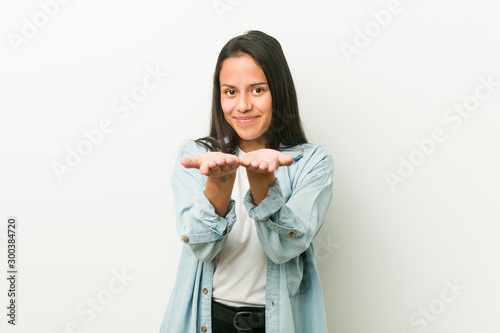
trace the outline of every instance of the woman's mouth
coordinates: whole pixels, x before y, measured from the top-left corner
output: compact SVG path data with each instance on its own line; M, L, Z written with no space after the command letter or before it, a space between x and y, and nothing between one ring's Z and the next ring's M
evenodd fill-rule
M244 117L237 117L235 118L238 123L241 124L247 124L252 122L258 118L258 116L252 116L250 117L246 116Z

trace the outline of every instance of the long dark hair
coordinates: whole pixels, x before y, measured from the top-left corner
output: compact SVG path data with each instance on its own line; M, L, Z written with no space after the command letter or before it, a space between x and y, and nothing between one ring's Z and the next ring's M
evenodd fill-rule
M233 38L227 42L220 52L215 69L213 84L212 111L209 136L194 140L212 151L220 151L226 153L235 153L237 148L239 136L229 124L224 117L221 105L220 86L219 76L223 62L228 58L250 55L261 68L266 76L272 99L272 117L266 140L265 147L276 150L280 150L280 144L290 147L307 142L300 119L296 92L292 77L287 62L280 44L276 39L260 31L252 30Z

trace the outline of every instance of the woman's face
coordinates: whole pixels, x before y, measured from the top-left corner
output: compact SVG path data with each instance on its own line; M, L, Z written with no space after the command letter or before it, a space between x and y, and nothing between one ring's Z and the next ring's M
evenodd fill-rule
M220 77L221 104L225 119L235 131L238 135L240 139L239 146L243 151L248 152L266 147L267 132L271 123L272 113L272 100L271 95L264 72L251 56L245 54L244 56L227 58L222 65L219 77Z

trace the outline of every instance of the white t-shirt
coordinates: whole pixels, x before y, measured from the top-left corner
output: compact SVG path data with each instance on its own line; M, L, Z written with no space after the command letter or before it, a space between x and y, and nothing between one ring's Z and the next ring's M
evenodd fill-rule
M215 267L213 281L212 295L215 301L234 307L249 306L265 306L266 291L267 257L259 241L254 220L250 218L243 203L243 199L249 188L245 167L240 166L237 170L236 177L232 193L232 197L235 201L236 220L228 237L226 245L215 257ZM238 156L246 153L238 148Z

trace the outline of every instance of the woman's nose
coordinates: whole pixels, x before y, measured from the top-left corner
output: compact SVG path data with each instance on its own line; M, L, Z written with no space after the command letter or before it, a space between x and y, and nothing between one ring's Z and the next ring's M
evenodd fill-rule
M237 110L240 112L244 112L248 111L252 109L252 105L251 103L250 96L247 95L249 94L240 94L237 105Z

